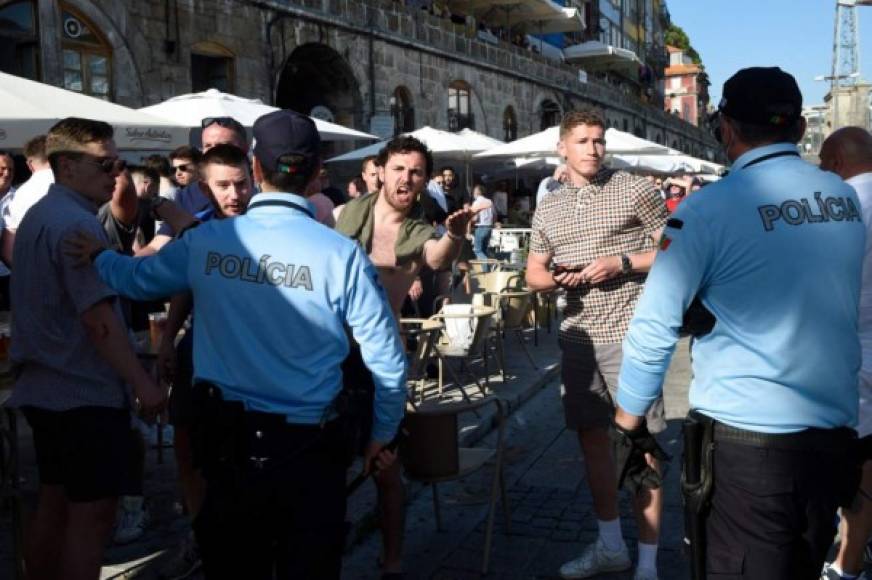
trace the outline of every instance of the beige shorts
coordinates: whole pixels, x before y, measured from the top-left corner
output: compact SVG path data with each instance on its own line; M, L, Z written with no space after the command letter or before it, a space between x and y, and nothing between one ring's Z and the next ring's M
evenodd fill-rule
M593 345L561 342L562 354L562 383L561 391L567 428L574 430L580 430L610 426L614 416L619 373L622 359L622 344L601 344ZM662 394L649 409L646 415L648 428L651 433L658 433L666 429L666 424Z

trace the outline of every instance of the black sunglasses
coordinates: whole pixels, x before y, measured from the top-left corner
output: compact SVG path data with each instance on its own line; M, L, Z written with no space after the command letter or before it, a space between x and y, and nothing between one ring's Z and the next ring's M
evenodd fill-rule
M127 163L124 159L101 157L96 157L86 153L77 152L70 154L72 158L97 166L106 174L123 172L127 168Z
M174 165L172 167L175 172L179 171L186 172L193 171L194 167L194 163L184 163L186 164Z

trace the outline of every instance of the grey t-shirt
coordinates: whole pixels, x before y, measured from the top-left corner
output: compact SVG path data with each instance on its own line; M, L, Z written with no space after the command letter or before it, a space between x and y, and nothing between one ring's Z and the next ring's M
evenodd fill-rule
M116 293L102 281L93 266L78 267L64 252L64 240L76 231L85 231L107 242L106 232L96 218L97 206L81 195L55 183L45 196L30 209L17 229L13 253L16 268L11 282L12 324L11 359L20 371L10 403L15 407L31 406L54 411L62 411L85 406L125 408L132 399L122 379L98 353L88 337L80 315L102 300L110 300L119 320L123 321Z

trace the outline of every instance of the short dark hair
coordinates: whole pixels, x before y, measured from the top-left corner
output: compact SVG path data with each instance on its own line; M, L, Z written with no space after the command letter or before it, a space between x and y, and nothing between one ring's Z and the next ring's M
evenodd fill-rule
M319 170L321 160L308 158L306 156L293 154L295 155L282 155L277 160L277 166L282 166L282 169L270 171L262 166L264 181L280 191L291 193L303 194L306 187Z
M439 173L441 174L445 172L446 171L452 171L453 173L457 173L456 172L452 166L444 166L440 168Z
M595 111L590 109L584 109L567 112L563 117L560 124L559 135L561 139L567 134L571 132L575 127L580 125L595 126L601 127L605 130L605 123L602 115Z
M147 177L154 182L159 182L160 175L159 175L158 171L153 168L146 165L128 165L127 168L131 176L136 175L143 175Z
M405 154L415 152L419 153L425 158L426 170L426 177L431 174L433 166L433 157L431 152L427 146L422 142L414 137L401 135L390 140L379 152L376 163L381 167L385 167L389 158L394 155L399 154Z
M173 150L168 156L170 161L177 159L189 159L195 163L199 163L202 158L202 154L199 149L188 145L184 145Z
M46 143L47 135L39 135L32 138L25 143L23 150L24 158L36 158L42 161L47 160L46 151Z
M198 164L201 176L205 177L205 171L208 166L213 164L237 167L242 167L247 171L249 166L246 153L242 149L232 144L226 143L217 145L203 154Z
M378 159L378 155L369 155L362 160L361 167L361 172L365 172L368 164L371 162L378 166L379 166Z
M765 125L755 124L737 120L724 115L729 119L741 142L749 146L758 146L766 144L785 142L793 143L797 143L802 139L804 127L804 121L802 116L789 125L783 126Z
M68 117L60 121L50 128L46 138L46 153L51 167L56 176L59 172L58 161L61 156L72 153L82 152L86 145L93 142L105 142L113 139L114 133L112 126L105 122L96 120L73 117Z
M168 178L172 177L172 168L168 158L159 154L153 154L146 157L143 161L143 165L153 169L158 173L160 177Z

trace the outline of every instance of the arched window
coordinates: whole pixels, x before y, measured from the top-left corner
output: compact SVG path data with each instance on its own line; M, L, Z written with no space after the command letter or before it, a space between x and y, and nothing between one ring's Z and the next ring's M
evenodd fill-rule
M403 133L414 131L415 127L414 116L414 110L410 91L402 86L398 86L395 90L390 100L390 106L391 112L394 122L394 134L397 135Z
M34 0L25 0L8 3L0 9L0 71L36 80L40 79L39 64L39 45L37 13Z
M223 92L234 93L235 79L234 54L223 46L213 42L198 42L191 47L191 79L193 92L201 92L213 88Z
M474 129L474 119L471 108L471 92L470 87L466 82L457 80L450 83L448 91L448 127L450 131L459 131L465 128Z
M561 111L558 104L551 100L546 100L542 102L540 112L540 130L545 130L561 123Z
M112 86L111 69L111 48L100 32L85 18L70 8L62 5L61 9L62 19L62 38L64 77L64 88L107 100L110 99Z
M512 106L507 106L504 112L503 119L504 141L509 142L517 139L517 122L515 112Z

